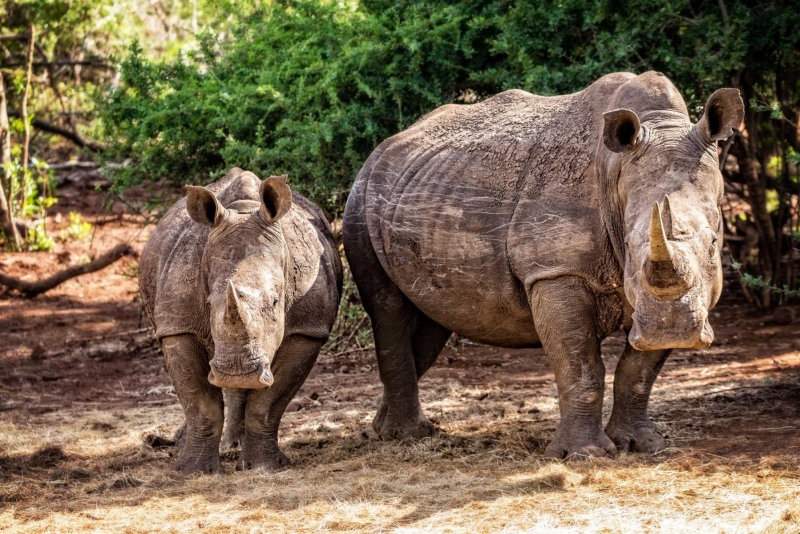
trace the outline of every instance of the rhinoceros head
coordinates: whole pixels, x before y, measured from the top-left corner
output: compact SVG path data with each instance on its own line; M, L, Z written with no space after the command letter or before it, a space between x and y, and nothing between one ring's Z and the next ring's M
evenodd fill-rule
M652 350L672 348L702 348L713 342L713 331L708 321L708 312L719 299L722 283L721 251L723 222L720 207L724 189L715 143L730 136L743 118L743 105L737 89L720 89L711 96L706 105L704 114L697 124L691 126L682 99L665 77L656 88L663 93L675 92L663 98L681 100L671 111L646 109L639 114L628 109L617 109L604 114L605 123L603 135L605 147L618 155L618 189L625 237L624 291L628 302L633 308L628 340L636 350Z
M209 382L219 387L262 389L274 383L270 363L283 338L285 313L285 281L284 270L287 257L283 234L278 221L291 208L291 192L283 177L271 177L260 183L258 190L260 201L238 200L225 209L212 191L202 187L187 186L187 210L192 220L210 227L203 259L207 281L208 303L210 310L210 329L214 344L214 356L210 363Z

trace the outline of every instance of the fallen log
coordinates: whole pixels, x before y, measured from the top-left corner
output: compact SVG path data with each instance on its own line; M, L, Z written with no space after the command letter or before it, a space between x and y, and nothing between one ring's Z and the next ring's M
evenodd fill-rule
M85 274L101 270L124 256L136 254L130 245L122 244L115 247L105 254L86 264L70 267L43 280L32 282L25 281L0 273L0 284L21 293L25 298L32 298L51 289L72 278Z

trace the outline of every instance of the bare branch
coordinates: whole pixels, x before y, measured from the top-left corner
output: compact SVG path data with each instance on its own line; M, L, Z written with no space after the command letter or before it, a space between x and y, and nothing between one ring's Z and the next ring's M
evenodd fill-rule
M72 278L85 274L101 270L124 256L136 254L129 244L122 244L115 247L102 256L84 265L70 267L43 280L35 282L26 282L0 273L0 284L20 292L27 298L32 298L51 289Z
M105 70L115 70L115 66L112 64L95 60L75 60L67 59L65 60L41 61L31 63L35 67L45 67L70 66L82 66ZM17 67L24 66L24 63L6 63L3 67Z
M81 148L85 148L93 152L100 152L105 149L105 145L93 140L88 140L84 138L76 132L63 128L39 119L34 119L31 123L34 128L63 137ZM22 115L18 112L12 111L8 113L8 117L19 117Z
M726 33L730 30L730 23L727 11L724 0L718 0L719 10L720 8L721 15L723 22L723 26Z

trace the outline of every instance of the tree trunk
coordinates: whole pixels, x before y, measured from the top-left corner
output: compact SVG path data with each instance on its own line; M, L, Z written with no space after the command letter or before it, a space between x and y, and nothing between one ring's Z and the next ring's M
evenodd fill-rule
M21 241L18 230L13 218L13 198L7 198L5 191L8 186L10 192L11 179L10 166L11 157L10 152L10 135L5 88L2 74L0 74L0 163L4 171L0 179L0 219L6 239L6 247L15 250L19 250Z
M29 41L26 58L26 81L21 102L21 118L23 123L24 133L22 151L20 174L20 187L21 191L20 200L20 210L24 207L28 189L29 175L28 162L29 164L29 149L31 133L27 107L31 84L32 76L32 68L35 37L35 27L31 24L29 27Z

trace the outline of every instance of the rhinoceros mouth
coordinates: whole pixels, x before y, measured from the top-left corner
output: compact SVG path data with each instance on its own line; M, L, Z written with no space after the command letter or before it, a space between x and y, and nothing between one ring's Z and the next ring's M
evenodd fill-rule
M261 366L260 361L254 360L246 365L220 365L214 359L210 363L211 369L222 375L234 377L248 376L258 371Z
M705 316L700 320L691 320L681 327L667 326L665 321L642 320L635 311L633 317L633 324L628 336L628 341L635 350L642 351L673 349L700 349L708 347L713 341L714 337L713 331Z
M216 355L209 363L210 367L217 372L229 376L242 376L249 375L255 372L270 360L263 355L260 351L253 351L241 348L231 344L218 343L216 349Z
M255 371L247 374L231 375L219 372L212 367L209 373L208 378L209 383L217 387L224 388L253 389L262 389L270 387L274 382L274 377L269 367L264 367L260 366Z

